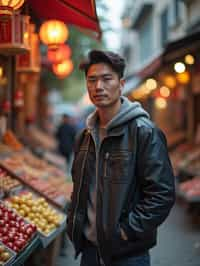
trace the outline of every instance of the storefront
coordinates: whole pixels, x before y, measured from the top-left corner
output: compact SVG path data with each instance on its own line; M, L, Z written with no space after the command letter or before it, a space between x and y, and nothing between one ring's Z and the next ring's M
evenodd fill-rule
M54 152L56 145L55 140L39 128L46 112L45 102L46 92L40 83L41 65L39 42L39 37L34 24L30 20L30 16L13 10L14 7L20 8L24 1L17 1L0 1L0 129L0 259L1 265L8 265L17 266L32 260L42 261L42 265L55 266L61 243L61 236L66 227L66 211L70 198L72 186L65 170L62 166L64 162ZM30 6L42 20L53 18L78 26L84 31L90 32L94 37L99 39L101 34L94 1L85 1L84 7L81 1L74 4L69 1L30 1L24 2L28 11ZM56 12L57 17L53 16Z
M144 107L148 110L151 115L152 120L164 131L167 138L170 155L177 181L177 194L183 198L185 202L193 206L199 211L200 195L200 105L200 80L199 78L200 64L199 54L200 50L199 32L195 32L182 39L171 43L165 48L164 52L149 65L138 74L141 80L140 85L128 93L128 97L133 100L140 100Z

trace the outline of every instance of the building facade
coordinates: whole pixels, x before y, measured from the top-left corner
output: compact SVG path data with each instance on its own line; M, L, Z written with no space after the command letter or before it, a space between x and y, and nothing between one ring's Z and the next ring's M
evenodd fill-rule
M179 0L165 0L161 1L151 0L137 0L133 1L126 1L124 12L122 19L123 30L122 31L122 40L121 51L128 63L127 77L143 68L155 59L158 55L162 53L163 49L167 43L173 40L181 38L185 35L187 28L187 13L185 4Z
M126 0L122 21L123 28L122 33L121 52L127 60L127 67L125 93L131 99L141 100L152 116L152 117L165 132L169 141L173 143L174 139L186 137L190 139L194 138L197 128L200 123L200 119L198 106L200 106L200 90L199 83L200 61L198 55L200 51L200 15L198 11L200 8L200 0L164 0L160 1L152 0L140 0L130 1ZM176 68L181 65L182 69ZM172 122L171 116L174 118Z

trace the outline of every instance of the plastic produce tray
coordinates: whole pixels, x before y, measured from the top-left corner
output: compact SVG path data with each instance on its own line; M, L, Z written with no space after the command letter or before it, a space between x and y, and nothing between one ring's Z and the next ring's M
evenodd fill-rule
M23 251L19 254L17 256L14 261L9 265L16 266L22 266L27 259L33 252L33 251L41 245L41 242L38 236L35 236L35 237Z
M8 253L12 255L11 256L9 260L3 264L3 266L7 266L11 265L9 266L13 265L13 261L15 260L17 254L3 243L0 241L0 245L2 245L6 250L6 251L10 252Z
M39 236L42 244L43 248L46 248L57 236L65 230L66 226L66 216L65 216L62 222L58 228L57 228L47 235L44 234L40 231L38 231Z

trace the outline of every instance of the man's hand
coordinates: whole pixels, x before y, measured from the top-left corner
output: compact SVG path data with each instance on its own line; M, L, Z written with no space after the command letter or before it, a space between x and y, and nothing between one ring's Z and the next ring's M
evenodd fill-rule
M120 230L121 238L126 241L128 240L128 238L126 234L122 228L120 228Z

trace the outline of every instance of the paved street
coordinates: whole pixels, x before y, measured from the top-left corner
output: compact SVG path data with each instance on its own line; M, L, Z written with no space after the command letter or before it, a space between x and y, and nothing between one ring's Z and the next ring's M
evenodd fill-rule
M158 244L156 248L151 251L152 257L152 266L200 266L200 223L198 224L191 220L191 215L187 211L185 206L179 203L177 203L174 207L169 217L165 223L160 227L159 233ZM79 261L74 261L72 257L72 248L70 247L67 251L68 256L59 258L57 266L79 266Z
M176 204L166 222L160 227L159 234L158 243L157 247L152 250L152 266L200 266L200 224L195 224L193 220L192 222L191 215L186 211L186 207L179 204Z

